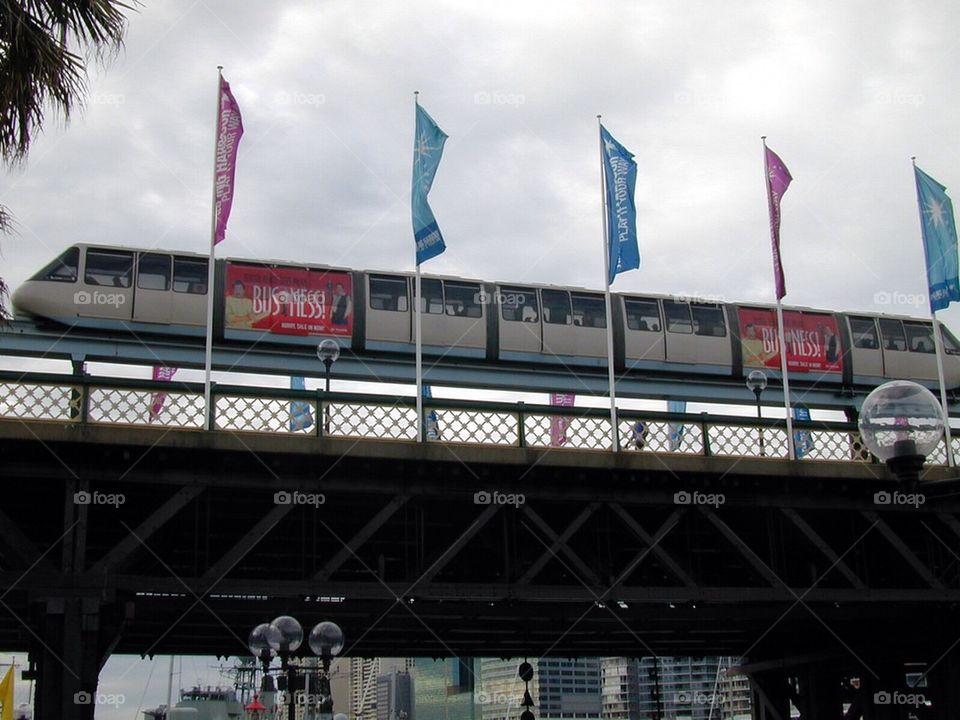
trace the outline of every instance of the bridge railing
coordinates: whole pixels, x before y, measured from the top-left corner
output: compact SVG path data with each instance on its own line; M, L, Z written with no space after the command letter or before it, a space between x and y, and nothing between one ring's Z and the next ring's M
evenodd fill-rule
M158 427L203 431L207 423L202 384L55 375L0 373L0 420L50 422L135 427ZM365 440L417 441L416 402L410 397L236 386L213 385L213 431L297 435ZM612 450L609 409L460 400L424 399L426 442L465 445L607 451ZM787 435L783 420L716 415L624 410L618 412L618 430L621 452L787 459ZM855 424L838 422L797 422L793 422L796 443L804 461L871 462ZM946 464L943 442L928 458L932 464ZM954 452L960 452L960 438L954 438Z

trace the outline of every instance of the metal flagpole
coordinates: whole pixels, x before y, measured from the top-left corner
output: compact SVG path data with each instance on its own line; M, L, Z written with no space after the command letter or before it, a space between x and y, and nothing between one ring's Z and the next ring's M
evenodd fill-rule
M945 382L943 366L943 345L941 328L931 304L931 315L938 374L940 397L944 419L944 432L946 452L949 467L955 467L955 459L952 447L951 430L949 423L949 412L945 388ZM922 235L924 226L922 201L918 185L917 190L918 209ZM914 170L914 178L916 184L916 164L914 155L911 159ZM929 278L924 280L927 282Z
M615 387L615 370L614 363L612 306L609 277L610 264L609 243L608 210L605 175L603 139L601 129L601 115L597 114L598 133L601 167L600 175L601 179L603 233L603 243L606 324L607 330L607 351L610 406L611 434L613 451L617 453L620 449L619 431L617 419Z
M415 262L416 268L414 309L415 315L415 352L416 396L417 434L418 442L424 442L423 404L422 389L422 346L421 323L421 275L420 264L416 254L416 238L415 240ZM417 129L417 108L419 91L415 91L415 136ZM419 138L415 138L415 144L419 142ZM419 155L415 155L419 165ZM416 176L413 182L417 182Z
M206 344L205 351L204 405L206 413L206 430L213 430L213 423L214 413L211 402L211 383L213 332L214 286L215 280L215 241L217 217L216 191L217 142L220 134L222 71L223 66L217 66L218 71L217 88L217 107L215 129L214 156L214 169L212 185L212 198L210 252L208 263Z
M783 388L783 394L786 422L788 453L789 459L796 459L792 422L792 413L790 399L788 374L787 351L785 340L784 323L781 298L777 297L777 321ZM768 208L773 208L773 203L765 138L767 136L762 136L765 177L768 199ZM771 240L773 240L773 228L771 224ZM779 260L782 268L782 255ZM770 223L774 219L770 217Z

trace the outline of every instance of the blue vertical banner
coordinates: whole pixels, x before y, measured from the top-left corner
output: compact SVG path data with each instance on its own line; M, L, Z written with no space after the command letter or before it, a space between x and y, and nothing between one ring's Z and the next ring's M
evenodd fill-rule
M680 449L685 431L685 426L681 423L669 423L669 448L670 452L676 452ZM686 413L687 409L687 402L683 400L667 400L667 411L671 413Z
M621 145L601 124L600 127L607 207L608 282L612 284L617 274L629 270L639 268L641 261L638 245L636 221L635 191L637 167L633 154Z
M289 417L289 427L291 431L305 430L313 426L314 421L311 404L306 402L295 401L290 403ZM292 376L290 380L290 388L293 390L305 390L305 378L301 376Z
M431 410L425 414L425 435L427 440L440 440L439 420L437 410ZM425 399L432 399L432 391L431 386L427 384L422 384L422 397Z
M956 224L951 199L947 196L945 187L914 165L928 280L931 312L947 308L951 301L960 301L960 281L958 277L958 253Z
M794 443L796 458L801 459L808 454L814 449L814 444L812 432L803 430L794 432ZM802 422L811 422L811 415L809 409L800 403L793 406L793 419Z
M445 141L448 137L437 125L427 112L417 102L416 107L416 123L412 186L412 216L414 235L416 246L416 261L417 265L444 252L446 248L443 238L427 199L430 190L441 159Z

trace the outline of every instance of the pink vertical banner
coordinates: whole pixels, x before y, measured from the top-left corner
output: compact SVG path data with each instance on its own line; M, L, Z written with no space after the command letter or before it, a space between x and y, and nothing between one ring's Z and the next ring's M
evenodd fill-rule
M551 447L561 447L566 444L567 438L566 433L570 423L571 418L563 416L551 416L550 442ZM575 402L575 394L569 393L550 393L550 405L561 407L573 407Z
M239 108L225 79L220 76L220 101L218 109L215 175L215 231L214 244L221 242L225 238L226 227L232 205L236 164L238 148L243 132L242 120Z
M153 422L159 419L160 414L163 409L167 395L166 393L158 392L153 394L151 402L149 421ZM164 366L154 366L153 371L153 381L170 382L177 371L177 368Z
M792 181L792 176L779 156L764 144L765 154L765 161L768 178L767 184L773 260L776 291L778 301L785 296L785 282L780 250L781 199Z

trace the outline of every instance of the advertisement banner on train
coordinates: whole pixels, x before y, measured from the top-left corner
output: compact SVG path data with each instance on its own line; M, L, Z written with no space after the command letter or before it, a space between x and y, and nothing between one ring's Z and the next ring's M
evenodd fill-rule
M843 369L838 330L835 318L830 315L784 311L784 319L788 372L812 372L841 373ZM776 310L738 308L743 362L744 367L766 367L780 370L780 362Z
M228 263L227 268L225 294L225 324L227 329L245 329L292 335L323 335L348 336L352 335L353 309L351 276L344 272L297 268L276 268Z

